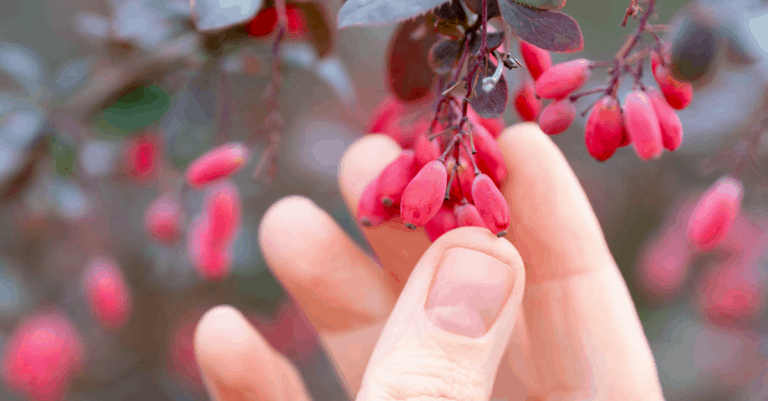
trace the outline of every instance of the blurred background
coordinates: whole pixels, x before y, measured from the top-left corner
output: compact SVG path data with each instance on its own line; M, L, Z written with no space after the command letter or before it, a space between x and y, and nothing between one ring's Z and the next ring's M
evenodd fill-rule
M277 105L285 121L273 179L253 181L250 174L269 147L269 137L258 129L267 112L264 94L270 89L272 36L234 29L225 35L196 32L188 0L3 0L0 4L0 226L0 341L5 379L0 390L0 400L23 400L8 372L19 350L18 335L42 326L52 328L48 336L78 345L84 355L59 355L75 373L68 388L52 388L50 394L66 394L66 400L207 400L192 352L192 334L197 320L207 308L226 302L242 310L276 348L295 362L316 400L347 399L321 344L262 260L257 240L260 217L274 201L292 194L307 196L327 211L364 247L362 235L345 207L336 184L338 162L346 147L362 135L374 107L388 95L385 70L388 45L395 27L334 29L340 0L296 4L307 18L282 48L284 75ZM768 400L768 321L765 317L766 182L762 146L744 169L746 192L741 215L723 244L709 253L695 252L686 245L685 230L691 208L713 182L733 169L766 108L768 71L768 21L762 1L659 1L656 24L670 24L665 37L689 51L695 96L691 105L679 113L685 133L681 149L652 162L640 162L630 146L605 163L595 162L584 149L583 118L554 139L568 158L593 204L614 255L628 283L653 349L667 400ZM221 280L205 280L194 267L185 240L159 241L147 234L145 214L162 194L178 193L182 221L193 221L203 208L204 192L177 189L182 171L192 160L213 146L234 140L248 142L255 156L235 179L243 207L242 223L232 243L232 272ZM573 0L563 9L580 23L586 43L583 54L553 54L554 63L577 57L610 61L636 24L619 27L630 1ZM111 321L93 310L91 285L101 274L121 279L111 294L130 294L130 303ZM506 71L511 91L522 81L520 71ZM509 125L519 121L511 102L503 118ZM586 87L600 85L597 73Z

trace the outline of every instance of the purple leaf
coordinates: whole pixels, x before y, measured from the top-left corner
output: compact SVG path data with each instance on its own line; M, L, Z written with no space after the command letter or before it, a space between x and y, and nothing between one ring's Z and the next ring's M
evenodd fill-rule
M500 7L502 16L505 21L519 38L533 45L546 50L556 52L575 52L583 50L584 42L580 27L574 19L566 14L554 11L543 11L530 8L513 0L500 0Z
M343 28L351 26L361 26L384 25L404 21L424 14L447 2L447 0L347 0L342 6L338 15L338 28Z
M390 45L388 65L388 72L390 88L399 100L408 103L421 101L431 93L436 76L435 72L431 69L428 57L430 48L438 41L439 36L427 23L424 17L419 18L401 23Z

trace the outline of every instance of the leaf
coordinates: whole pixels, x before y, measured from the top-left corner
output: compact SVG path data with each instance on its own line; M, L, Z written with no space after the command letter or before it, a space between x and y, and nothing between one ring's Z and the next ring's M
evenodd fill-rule
M518 2L531 7L541 10L558 10L564 7L566 3L566 0L517 0Z
M503 31L499 32L487 33L487 45L490 50L494 50L503 44L504 38L504 32ZM480 50L482 42L480 34L482 31L478 30L476 35L473 35L472 39L470 43L470 54L477 54Z
M712 28L691 19L685 19L680 26L673 38L672 42L671 61L670 70L674 75L687 81L694 81L700 79L709 71L717 49L717 41Z
M501 16L499 5L499 1L505 1L503 0L487 0L488 14L487 18L489 19ZM474 13L481 17L480 12L482 5L482 0L471 0L466 2L467 8Z
M466 14L461 4L460 0L453 0L450 2L442 5L436 8L433 12L435 16L442 20L450 21L458 23L462 23L466 21Z
M437 75L431 69L428 57L429 50L439 39L438 34L427 25L425 17L420 17L414 20L403 22L398 29L390 45L388 65L388 75L390 88L399 100L408 103L421 101L430 94Z
M536 10L518 3L514 0L500 0L501 13L505 21L519 38L537 47L554 52L574 52L583 50L584 42L581 30L577 22L570 16L561 12Z
M463 49L462 42L457 40L443 39L434 44L430 49L428 60L433 71L440 75L450 72L457 64L461 53Z
M305 21L307 29L306 37L315 47L320 58L324 57L330 53L332 49L334 41L334 35L327 12L324 6L320 4L312 2L306 3L293 3L293 5L302 11L305 17Z
M236 25L244 23L254 18L263 5L263 0L195 0L193 11L195 25L198 31L204 32L208 32L220 30Z
M348 0L342 6L338 15L338 28L343 28L351 26L364 26L385 25L403 21L422 15L430 11L447 2L447 0Z
M508 98L508 86L504 74L502 74L499 80L490 92L483 91L483 78L492 76L494 74L496 67L493 62L485 62L480 68L477 74L476 82L470 104L477 114L484 118L495 118L501 115L505 110Z

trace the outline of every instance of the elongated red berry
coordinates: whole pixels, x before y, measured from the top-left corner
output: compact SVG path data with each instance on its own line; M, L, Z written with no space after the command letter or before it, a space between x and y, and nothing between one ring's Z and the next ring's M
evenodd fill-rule
M509 216L509 206L498 188L488 176L484 174L480 174L475 179L472 188L472 194L474 203L484 223L493 233L499 237L506 235L510 223Z
M476 227L487 228L487 227L475 206L470 203L466 202L461 204L457 204L454 208L454 214L459 227L475 226Z
M135 181L141 182L153 178L156 174L158 165L161 159L159 141L156 137L149 135L144 135L134 139L126 146L125 167L125 171L128 176Z
M577 111L574 104L567 98L559 100L555 100L545 107L540 116L539 120L539 124L542 131L549 135L555 135L564 132L574 122Z
M578 59L555 65L543 72L540 77L536 80L535 89L539 97L557 99L562 98L584 85L588 80L591 74L591 62L586 59Z
M405 113L405 106L401 103L393 96L389 96L380 102L376 107L369 121L367 129L368 133L386 133L396 125L396 121Z
M624 104L624 114L625 124L629 137L634 144L636 152L641 159L646 161L660 157L663 151L663 145L659 123L658 119L648 96L643 91L633 91L626 96Z
M414 229L418 226L422 226L434 217L442 205L446 190L448 174L445 166L440 160L434 160L424 166L407 186L403 194L400 207L400 213L403 221L409 229Z
M494 181L498 185L506 179L508 173L503 156L496 140L481 126L475 126L472 139L476 151L475 155L479 169L490 176Z
M713 184L702 197L693 211L688 226L687 239L702 251L711 250L723 240L730 230L740 210L744 189L743 183L738 178L726 175Z
M661 53L655 50L651 52L651 59L652 71L655 75L656 70L659 65L666 65L670 62L671 58L671 44L668 42L662 42L661 49Z
M619 146L622 147L628 146L632 143L626 128L626 120L623 115L623 109L622 112L622 118L623 122L622 127L622 140Z
M387 207L382 204L379 189L379 182L378 177L370 182L365 188L362 193L358 203L357 215L357 219L363 227L370 227L378 225L389 220L397 215L399 208L395 207Z
M178 200L169 194L163 194L152 203L149 206L145 215L145 229L150 236L159 242L166 244L170 244L174 243L179 239L181 234L182 208Z
M604 161L611 157L619 147L622 142L624 132L623 128L624 124L620 106L618 102L614 97L606 95L601 98L595 103L587 120L585 128L585 138L586 146L590 154L598 161Z
M239 192L236 185L232 183L224 183L214 187L209 191L205 208L205 217L208 222L208 228L210 231L210 240L213 246L219 246L230 242L239 228L240 224L241 208Z
M99 256L90 260L85 272L84 283L84 291L87 296L89 306L92 313L103 326L115 331L125 325L130 315L132 308L132 302L130 290L120 269L115 261L110 258Z
M529 72L534 81L539 79L540 75L549 69L552 65L551 57L548 51L537 47L521 40L520 42L520 51Z
M499 137L505 126L505 121L501 118L484 118L479 116L470 106L468 109L467 116L469 120L473 124L482 126L492 135L494 139Z
M535 95L533 83L530 81L526 80L518 90L515 96L515 108L518 114L523 121L536 121L541 113L541 102Z
M299 38L303 36L308 30L306 22L306 18L304 12L300 9L293 5L288 4L290 5L286 5L287 32L290 37L295 38Z
M275 7L269 7L260 12L256 17L247 24L245 28L249 36L260 37L266 36L272 33L277 25L278 17Z
M417 136L416 141L414 146L415 156L416 168L419 169L429 162L436 159L440 156L440 149L436 138L432 140L429 139L426 133L422 133Z
M201 188L216 181L232 176L240 170L248 160L249 154L248 150L243 143L236 142L234 143L228 143L212 149L199 157L188 167L186 174L187 181L189 185L195 188Z
M213 281L217 281L221 280L227 276L230 270L232 261L230 254L231 241L227 243L222 243L216 238L215 234L211 228L211 223L204 214L194 222L189 233L188 242L188 250L190 259L196 270L203 279Z
M456 219L452 210L444 205L438 211L435 216L424 225L425 230L430 240L434 242L441 236L451 230L458 227Z
M681 145L683 137L683 132L681 122L676 112L667 102L661 93L657 89L650 88L645 91L650 100L659 122L662 136L662 141L665 148L671 151L675 150Z
M693 95L692 85L688 82L680 81L674 77L667 66L658 65L654 72L654 76L663 94L669 105L678 110L686 108L691 102Z
M407 185L415 175L417 171L414 151L406 149L402 151L400 155L383 170L377 179L379 180L379 187L380 199L383 204L388 207L399 203L404 190Z

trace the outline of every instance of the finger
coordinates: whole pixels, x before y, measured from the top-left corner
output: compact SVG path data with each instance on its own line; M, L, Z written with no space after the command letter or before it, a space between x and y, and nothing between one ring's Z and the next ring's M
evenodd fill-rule
M308 401L309 397L297 371L283 356L276 352L246 320L238 311L229 306L220 306L212 309L203 316L196 329L194 341L195 354L209 393L214 401L240 401L253 400L276 401Z
M340 163L339 172L339 183L342 194L352 215L356 217L358 202L364 189L391 161L395 160L402 150L392 139L384 135L367 135L354 143L348 148ZM362 229L371 247L376 254L382 256L380 261L391 280L392 287L398 294L404 285L413 267L430 244L430 242L423 229L411 230L407 229L399 217L378 226Z
M654 362L640 322L625 283L607 246L597 219L579 182L559 149L535 124L520 124L506 130L498 140L509 171L509 177L501 190L510 204L511 232L506 236L519 250L528 270L526 293L523 305L528 333L524 335L529 343L527 355L517 355L512 359L528 359L534 367L530 373L537 393L550 395L559 392L589 394L596 392L611 399L649 399L662 398Z
M298 197L288 197L274 204L264 215L260 229L260 244L268 265L305 313L313 327L319 332L344 330L358 325L371 323L384 319L394 304L396 296L391 290L383 273L377 264L360 249L335 222L331 217L306 198Z
M440 238L430 247L417 264L404 288L375 348L363 379L357 401L419 399L480 401L489 399L497 369L511 334L523 293L525 273L519 254L508 241L497 238L487 230L474 227L468 227L451 231Z

